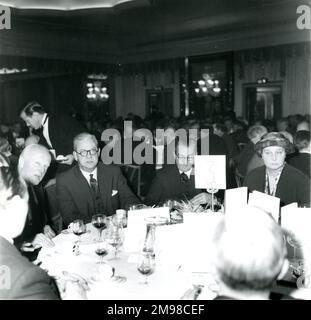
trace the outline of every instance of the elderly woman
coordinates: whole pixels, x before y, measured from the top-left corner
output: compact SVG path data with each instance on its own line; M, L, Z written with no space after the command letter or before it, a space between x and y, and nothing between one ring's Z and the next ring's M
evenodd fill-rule
M260 141L255 144L255 149L263 159L264 165L253 170L247 175L244 181L244 186L248 187L250 191L256 190L280 198L281 206L296 202L297 202L299 206L310 206L310 179L300 171L289 165L285 161L286 154L291 152L293 147L289 141L281 134L276 132L270 132L263 136Z

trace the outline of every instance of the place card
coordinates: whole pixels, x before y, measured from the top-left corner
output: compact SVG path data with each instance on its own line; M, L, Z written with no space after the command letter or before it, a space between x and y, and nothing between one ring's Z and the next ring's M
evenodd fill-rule
M248 205L259 208L260 209L271 214L275 221L278 223L279 219L280 209L280 199L276 197L268 195L264 193L256 191L251 192L249 195Z
M225 190L225 214L234 214L238 213L241 208L246 206L247 204L248 188L246 187L241 187L239 188L229 189Z
M282 228L292 233L300 240L307 243L311 244L311 234L309 228L311 224L311 208L300 208L296 207L296 204L291 204L286 206L281 209L281 222Z
M199 155L195 157L195 163L194 167L195 177L195 187L198 189L226 189L226 155Z
M192 272L197 271L208 270L210 267L210 265L214 248L213 240L217 226L223 218L223 214L217 213L196 213L190 212L188 213L184 213L184 220L183 224L184 228L184 243L183 241L184 255L183 266Z

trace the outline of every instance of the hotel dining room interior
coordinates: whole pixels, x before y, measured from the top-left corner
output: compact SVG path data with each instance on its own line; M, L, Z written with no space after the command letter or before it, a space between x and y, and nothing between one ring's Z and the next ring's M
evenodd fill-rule
M0 0L0 300L106 300L165 301L200 300L205 307L214 300L311 300L311 237L310 180L311 152L310 139L311 103L311 0L31 0ZM116 305L106 313L141 316L139 309L127 309ZM177 305L170 312L177 312Z

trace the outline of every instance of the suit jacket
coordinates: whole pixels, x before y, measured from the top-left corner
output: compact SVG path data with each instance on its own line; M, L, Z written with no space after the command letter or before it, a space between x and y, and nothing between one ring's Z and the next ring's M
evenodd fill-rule
M77 164L74 167L63 173L57 176L56 185L57 200L61 215L62 215L64 224L67 225L76 219L83 219L85 223L90 222L92 217L95 213L95 205L93 192L88 182L82 174ZM121 208L125 209L130 205L139 203L138 199L129 188L124 177L121 172L119 167L112 165L105 165L102 163L98 163L97 170L97 177L99 192L104 214L109 215L114 214L116 210Z
M43 228L47 223L47 215L45 209L44 192L42 186L38 185L39 186L28 186L29 199L28 204L29 204L27 218L22 234L14 240L15 245L19 248L23 242L31 242L34 238L36 234L43 232Z
M172 165L167 165L162 169L158 171L156 176L152 183L149 191L144 202L148 205L158 205L163 203L167 200L189 200L198 194L205 190L195 189L194 176L195 175L191 175L187 183L181 182L180 175L178 168L176 164Z
M5 284L11 285L8 290L2 281L0 284L0 299L32 299L30 300L39 299L44 299L53 300L60 299L58 291L56 286L52 279L41 269L30 262L20 254L20 252L9 242L0 236L0 268L4 266L9 268L9 280ZM2 269L0 273L3 278L5 270L4 269Z
M290 204L296 202L301 206L305 205L310 206L310 179L300 171L293 167L287 164L285 164L278 183L276 191L276 197L280 198L281 206ZM264 192L265 188L265 175L266 167L262 166L251 171L245 178L244 182L244 186L248 187L250 191L256 190L260 192Z
M293 155L288 161L289 164L297 169L301 171L305 174L310 178L311 178L311 172L310 174L311 164L311 155L308 153L298 153L297 155Z
M78 121L71 117L66 115L48 114L48 127L49 137L54 150L55 148L56 155L65 155L72 154L73 150L73 138L78 134L87 131L83 127ZM46 140L43 135L43 130L41 130L39 135L40 139L39 143L45 145L48 149L52 148L47 144Z

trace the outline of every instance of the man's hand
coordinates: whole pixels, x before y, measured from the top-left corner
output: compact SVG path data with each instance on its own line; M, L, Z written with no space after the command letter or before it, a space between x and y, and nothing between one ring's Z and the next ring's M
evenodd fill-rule
M58 161L62 164L70 165L72 164L74 160L74 156L71 154L67 155L66 155L64 159L62 161Z
M45 225L43 229L43 234L50 239L53 239L56 235L52 228L48 225Z
M54 246L55 245L54 242L42 233L38 234L37 234L32 242L32 244L35 249L38 248L42 247L49 248Z
M209 194L205 192L202 192L194 197L190 200L193 205L196 206L203 204L211 203L212 199L212 195Z

